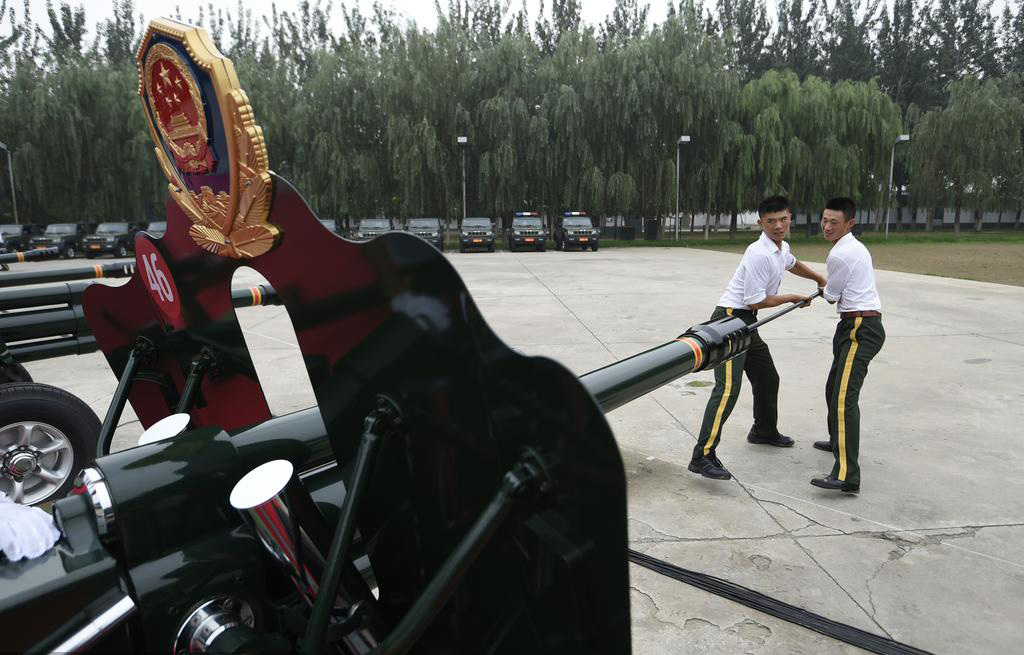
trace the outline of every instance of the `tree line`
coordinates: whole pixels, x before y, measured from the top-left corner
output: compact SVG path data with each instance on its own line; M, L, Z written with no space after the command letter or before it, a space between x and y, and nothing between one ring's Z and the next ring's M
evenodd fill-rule
M469 215L506 216L515 210L588 210L594 215L657 218L675 213L677 138L691 137L680 150L681 211L735 219L769 193L787 193L798 213L816 214L829 195L850 195L877 218L887 204L890 157L897 134L910 133L912 142L897 149L896 182L911 192L898 200L914 215L955 208L957 216L994 209L1016 212L1024 203L1021 131L1024 126L1024 0L994 16L991 0L895 0L891 8L878 0L781 0L773 17L762 0L718 0L711 6L688 0L669 5L664 23L650 25L648 3L619 0L606 20L594 26L582 21L579 0L554 0L533 16L503 0L451 0L436 4L437 28L427 30L408 23L378 2L369 15L341 4L342 33L333 32L331 6L304 2L295 10L255 15L240 2L235 12L206 9L177 18L206 27L222 52L232 58L267 139L272 169L297 185L320 217L423 216L457 217L462 215L462 158L455 139L465 135ZM114 0L113 16L90 31L83 8L49 3L41 26L7 0L0 0L0 138L14 154L18 206L24 221L135 220L162 216L166 185L154 159L139 100L133 55L146 28L130 0ZM11 216L10 192L1 184L0 221Z

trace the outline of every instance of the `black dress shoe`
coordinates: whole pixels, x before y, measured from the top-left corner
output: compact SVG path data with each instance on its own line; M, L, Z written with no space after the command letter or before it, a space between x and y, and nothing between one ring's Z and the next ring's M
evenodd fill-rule
M747 440L749 443L762 445L769 445L779 447L790 447L794 445L795 441L791 438L781 434L777 434L771 437L757 436L753 432L749 432L747 436Z
M698 473L707 478L721 480L729 480L732 476L722 465L721 461L716 457L704 457L699 459L693 460L688 464L688 470L692 472Z
M823 440L821 441L816 441L813 443L813 447L820 450L829 452L833 452L833 448L830 440Z
M859 484L852 484L838 479L829 474L822 478L815 478L810 481L811 485L821 488L841 491L845 493L855 494L859 493Z

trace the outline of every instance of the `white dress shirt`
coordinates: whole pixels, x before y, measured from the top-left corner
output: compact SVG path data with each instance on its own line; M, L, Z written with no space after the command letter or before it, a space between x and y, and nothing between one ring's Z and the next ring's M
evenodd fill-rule
M849 232L836 242L827 258L827 270L828 280L823 294L825 299L831 302L837 302L837 312L866 311L881 311L880 299L877 291L871 255L865 246Z
M749 309L751 305L759 303L769 296L776 295L781 284L783 273L795 265L797 259L791 254L789 243L783 240L780 247L762 231L760 238L747 248L737 269L718 305L726 308Z

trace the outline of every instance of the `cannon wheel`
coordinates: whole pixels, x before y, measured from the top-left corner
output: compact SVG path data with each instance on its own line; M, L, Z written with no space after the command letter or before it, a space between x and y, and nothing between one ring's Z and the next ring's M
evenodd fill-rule
M0 490L17 503L35 505L62 497L71 489L75 475L86 465L95 449L101 423L92 409L76 396L54 386L34 383L0 384Z

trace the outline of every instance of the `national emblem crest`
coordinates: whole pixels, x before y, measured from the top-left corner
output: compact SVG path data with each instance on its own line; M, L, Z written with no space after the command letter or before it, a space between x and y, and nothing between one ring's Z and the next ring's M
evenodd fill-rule
M156 156L168 180L171 196L192 222L189 234L198 246L215 254L235 258L253 258L274 248L281 231L267 220L273 195L273 180L268 168L266 148L261 128L255 123L247 96L241 89L231 61L220 54L204 30L167 19L152 20L136 56L140 77L139 92L155 145Z

